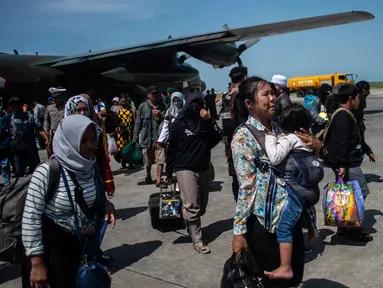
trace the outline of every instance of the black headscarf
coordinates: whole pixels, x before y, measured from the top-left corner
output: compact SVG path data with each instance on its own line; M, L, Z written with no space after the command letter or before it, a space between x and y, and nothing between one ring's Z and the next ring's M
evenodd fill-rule
M177 118L178 120L182 121L185 125L186 128L194 133L198 133L203 132L204 129L205 131L205 123L206 121L201 118L199 114L200 110L193 109L193 107L190 107L190 104L195 102L199 103L202 109L203 109L204 105L204 102L202 97L196 93L190 93L187 98L185 107L179 114Z

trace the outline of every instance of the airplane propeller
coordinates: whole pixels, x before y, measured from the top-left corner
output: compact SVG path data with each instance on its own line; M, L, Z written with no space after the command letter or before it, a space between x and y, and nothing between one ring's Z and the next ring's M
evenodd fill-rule
M243 66L243 64L240 58L241 54L249 48L258 43L261 39L262 38L253 38L255 39L251 39L240 45L239 45L237 49L238 49L237 62L239 66ZM230 29L227 24L226 24L222 27L224 31L226 31ZM235 43L232 44L237 47Z
M191 55L185 53L185 54L182 55L178 57L178 61L181 65L182 64L188 59L192 57Z

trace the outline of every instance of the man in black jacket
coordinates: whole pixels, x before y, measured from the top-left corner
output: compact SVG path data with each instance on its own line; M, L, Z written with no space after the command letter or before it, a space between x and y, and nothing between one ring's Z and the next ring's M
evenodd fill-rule
M222 137L218 126L207 111L203 107L203 99L197 95L188 95L186 106L170 126L168 146L168 155L166 159L166 169L169 179L175 170L180 189L182 204L182 214L185 220L188 232L192 239L194 248L198 253L206 254L210 252L208 246L204 243L202 239L201 218L205 213L208 201L210 180L209 170L209 166L211 159L211 150L221 141Z
M365 135L366 127L364 121L364 110L367 106L366 100L368 95L370 95L370 86L368 82L364 81L360 81L355 85L358 87L359 91L360 104L357 110L353 111L353 113L356 119L360 132L362 149L364 153L368 156L371 162L375 162L376 161L376 157L369 145L365 142Z
M328 152L324 159L326 164L333 169L336 175L336 181L340 176L345 181L357 180L361 188L364 198L369 194L369 189L364 175L361 166L363 159L363 153L361 141L361 137L355 116L350 111L358 109L360 102L360 97L358 93L358 89L355 84L343 83L334 87L333 93L339 102L340 108L333 114L333 118L324 144L327 148ZM338 234L347 236L363 242L368 242L373 240L372 236L364 232L362 228L338 229Z

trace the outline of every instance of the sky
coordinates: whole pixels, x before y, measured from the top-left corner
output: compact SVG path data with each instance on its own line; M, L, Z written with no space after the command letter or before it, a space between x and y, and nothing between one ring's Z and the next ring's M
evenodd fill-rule
M287 77L315 75L339 72L358 73L358 80L383 81L383 36L383 9L382 0L349 0L345 1L281 0L266 1L248 0L235 1L223 0L196 0L192 1L178 0L0 0L0 25L1 29L0 52L12 52L16 48L20 54L33 54L37 51L41 55L70 55L105 49L122 47L166 39L170 34L173 38L197 34L220 31L225 23L231 28L236 28L335 13L362 10L372 13L376 18L370 21L264 38L257 44L243 53L242 59L250 74L270 79L275 74L281 74ZM216 69L194 58L186 61L197 68L208 87L224 90L229 80L228 74L231 68Z

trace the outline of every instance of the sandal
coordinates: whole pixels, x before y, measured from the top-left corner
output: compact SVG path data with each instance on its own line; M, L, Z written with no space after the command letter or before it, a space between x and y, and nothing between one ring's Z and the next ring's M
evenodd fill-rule
M203 242L199 242L194 244L193 243L193 248L199 253L203 254L207 254L211 253L211 251L208 246L204 243Z

